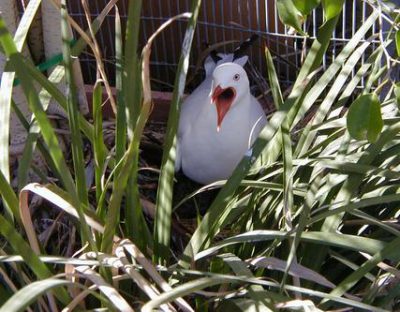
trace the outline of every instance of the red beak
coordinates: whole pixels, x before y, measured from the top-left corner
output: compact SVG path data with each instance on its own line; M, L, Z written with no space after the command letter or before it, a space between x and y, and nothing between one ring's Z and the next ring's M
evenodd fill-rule
M235 89L231 87L226 88L224 89L222 88L218 85L214 90L211 97L212 101L212 102L216 104L217 114L217 131L219 131L223 120L231 105L236 95Z

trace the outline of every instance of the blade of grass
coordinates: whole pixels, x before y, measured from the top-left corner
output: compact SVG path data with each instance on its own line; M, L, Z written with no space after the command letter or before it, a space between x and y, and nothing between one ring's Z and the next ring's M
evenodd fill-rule
M332 290L330 294L336 296L341 296L342 294L350 289L362 278L370 271L377 266L378 263L386 259L390 259L395 262L398 262L400 258L399 252L398 251L400 247L400 236L387 244L383 249L375 253L372 258L363 263L358 269L351 274L346 277L334 290ZM323 302L327 302L324 299Z
M9 180L9 159L10 117L14 78L16 73L5 70L2 75L1 79L0 92L1 95L0 100L0 123L1 127L0 136L0 150L2 150L3 155L0 159L0 169L8 182ZM28 3L14 36L14 40L17 50L21 52L25 43L28 32L37 11L40 6L41 0L33 0ZM12 210L5 204L7 218L11 220L13 219ZM17 92L22 92L19 88Z
M48 152L43 145L41 140L37 140L40 138L40 128L33 116L31 119L31 123L30 124L26 121L24 116L20 113L18 118L19 118L21 123L26 124L26 126L24 125L28 133L21 159L19 163L18 172L18 189L21 190L27 183L29 172L30 167L31 169L31 164L36 147L38 143L39 150L54 174L58 173L52 160ZM44 110L46 110L51 100L51 96L48 92L42 89L39 93L39 98ZM60 71L54 70L53 72L60 72L60 75L54 75L52 74L49 78L49 82L57 84L62 80L64 76L64 69ZM16 106L13 110L17 113L18 108ZM62 179L57 176L60 180Z
M359 301L347 299L342 297L333 296L327 293L306 288L302 287L297 287L289 285L284 286L285 291L295 292L299 292L309 296L313 296L318 297L323 299L328 298L333 301L340 303L344 305L362 309L367 311L380 312L388 312L390 311L381 308L372 306L364 303L360 303ZM222 283L234 282L247 284L250 283L258 285L262 285L268 288L278 288L281 286L277 283L256 278L252 279L247 277L235 276L224 274L219 274L200 271L181 269L183 270L176 270L187 275L198 276L206 276L223 279Z
M126 192L125 227L126 235L135 241L142 250L146 250L146 246L151 246L151 236L144 219L140 198L138 180L139 156L139 148L142 131L139 125L141 116L144 116L144 122L146 122L148 116L143 115L141 104L142 102L142 88L140 59L138 55L138 43L140 24L140 16L142 5L142 0L130 3L128 11L127 29L125 37L125 47L122 71L122 79L121 83L122 87L119 108L125 112L119 112L119 121L120 131L117 135L125 142L125 133L121 133L126 122L128 140L133 143L132 160L132 165L128 182L130 192ZM122 153L125 146L118 147Z
M322 245L339 247L358 252L361 251L371 254L377 253L387 246L386 242L374 239L354 235L350 235L335 233L330 233L318 231L301 232L301 241ZM288 232L272 230L257 230L237 235L226 239L205 250L198 253L195 258L196 261L209 256L229 245L248 242L252 242L252 243L275 239L282 240L294 237L294 233L290 234ZM396 261L396 256L392 256L390 259Z
M120 212L121 202L127 186L129 177L130 177L135 157L135 152L138 148L134 141L131 141L128 147L128 149L125 153L123 158L121 161L121 171L119 175L115 177L113 184L113 191L111 195L110 202L108 206L108 212L106 218L107 222L105 224L103 238L101 242L101 251L108 253L112 252L113 244L113 239L116 234L117 226L119 224L120 216Z
M282 141L283 173L283 208L285 219L285 227L289 232L293 227L292 223L293 203L293 158L292 143L290 135L289 125L286 119L279 131L282 137ZM283 99L279 84L279 83L271 55L267 47L265 51L266 56L268 75L275 104L278 110L283 104ZM297 263L295 252L295 250L291 249L288 257L287 266L284 273L281 283L282 288L285 283L289 270L293 263ZM297 287L300 285L299 279L295 277L293 277Z
M109 102L114 114L116 114L116 106L115 99L113 94L106 74L102 55L100 47L96 39L94 31L92 27L92 22L90 9L87 0L83 0L81 3L84 10L85 15L88 26L89 35L87 39L86 33L79 31L82 37L86 38L87 42L91 49L95 58L96 62L96 68L98 76L102 79L108 98ZM75 79L78 80L78 78Z
M9 160L9 152L10 130L10 120L11 104L13 88L13 81L15 76L15 72L10 72L4 71L1 76L1 80L0 91L2 96L0 98L0 122L1 127L0 136L0 147L4 154L0 161L0 169L8 182L10 179L10 173L9 169L10 165ZM12 212L9 207L6 206L6 213L8 218L12 221Z
M95 177L96 199L98 205L99 205L101 195L103 191L102 179L103 175L103 171L105 163L106 153L104 149L103 129L102 100L102 89L101 80L97 80L94 87L93 94L93 110L93 119L95 135L94 138L93 150L95 166ZM104 205L97 207L98 214L103 221L104 215Z
M41 281L34 282L28 285L21 289L2 305L0 309L0 312L16 312L25 310L29 305L37 299L43 294L58 287L70 285L73 283L66 280L62 280L53 278L49 278Z
M112 308L117 309L121 311L128 312L132 312L134 311L128 303L117 290L111 285L106 282L101 275L96 272L88 266L80 266L76 267L76 271L80 272L83 276L92 282L108 300L112 303L113 307L109 307Z
M163 303L167 303L175 299L175 298L182 297L186 295L201 289L215 285L220 284L226 281L226 279L220 278L214 278L206 277L202 278L192 281L190 281L184 284L180 285L173 289L169 291L165 292L161 294L156 298L148 302L142 307L141 311L145 312L149 312L153 311Z
M279 85L279 81L276 72L271 53L267 47L265 47L265 54L267 66L268 79L273 97L275 107L278 109L283 105L283 99L281 90Z
M78 101L77 92L73 76L73 72L72 68L73 66L70 47L69 43L71 40L69 27L67 19L67 15L66 0L61 0L61 29L63 45L62 48L63 56L63 60L65 68L65 75L67 87L67 106L69 127L71 135L71 146L76 188L79 200L84 206L89 206L87 189L86 184L85 166L82 146L83 146L79 125L78 116ZM87 236L90 233L86 233Z
M13 89L13 81L15 76L15 72L10 72L4 71L1 76L0 93L1 91L0 104L0 123L1 127L0 136L0 147L4 154L0 161L0 170L8 182L10 179L10 173L9 169L10 165L9 160L9 156L10 126L10 120L11 104ZM6 211L5 212L10 221L13 219L12 212L9 207L5 205Z
M116 74L115 81L116 79L117 101L116 130L115 133L115 146L116 144L115 156L116 162L120 161L126 149L126 134L127 128L125 112L126 107L123 96L123 88L122 84L123 78L123 52L122 37L121 22L118 8L119 7L115 6L115 40L116 62Z
M26 263L34 273L39 279L45 279L51 277L53 274L44 263L40 261L40 260L36 254L17 231L13 225L11 225L0 213L0 232L2 236L7 238L7 241L11 246L15 252L23 257ZM55 295L62 303L67 304L70 300L67 292L63 289L55 292Z
M250 269L249 269L247 264L234 254L229 253L218 256L223 259L223 261L229 265L229 266L237 276L245 276L249 278L254 278L254 276ZM262 293L263 287L259 285L252 285L248 287L249 297L253 299L254 305L256 310L259 311L265 310L270 311L274 311L274 307L272 306L270 301Z
M101 249L106 252L110 252L112 249L113 238L115 234L116 229L119 222L120 208L121 201L125 191L129 179L132 179L132 174L137 175L137 171L133 170L138 164L136 160L138 156L140 139L151 110L151 92L145 92L144 93L144 99L137 123L132 136L133 140L131 140L122 160L121 169L120 173L114 180L113 192L110 199L109 209L107 219L110 222L106 222ZM147 240L143 238L143 234L148 234L144 231L138 232L144 228L141 225L145 226L143 214L142 210L140 208L140 200L138 191L138 187L135 192L138 194L132 198L139 200L139 205L135 206L134 215L140 214L140 219L136 217L133 221L137 222L138 226L134 228L142 238L142 241L147 242ZM149 78L149 70L148 66L150 54L151 41L155 38L154 34L148 41L143 51L148 51L147 55L144 53L143 59L147 58L148 59L143 61L144 67L143 65L142 77L143 83L146 83ZM151 90L148 85L147 91ZM134 180L137 184L137 179Z
M294 209L293 186L293 158L292 141L290 135L289 125L286 119L281 128L282 140L283 173L283 210L285 221L285 227L287 231L291 231L293 228L293 224L292 222ZM286 279L289 273L291 266L297 264L296 249L290 248L289 254L287 259L286 266L283 277L281 283L282 289L286 282ZM299 278L294 277L295 286L300 286Z
M0 194L2 198L4 205L7 206L10 211L12 216L18 221L20 221L20 215L18 209L18 199L11 185L4 175L0 170Z
M170 108L165 140L164 149L157 193L155 222L154 231L154 261L161 264L167 263L169 258L170 253L169 248L170 244L173 188L173 183L176 152L176 144L177 138L176 134L178 126L180 108L184 91L189 63L190 53L198 16L201 3L201 0L193 0L191 8L191 16L188 23L182 48L182 53L178 65L175 81L173 94Z
M128 128L128 134L129 140L133 141L133 134L136 122L139 117L141 110L141 86L139 66L138 47L138 43L140 24L140 16L142 5L142 0L131 2L128 9L128 15L125 38L125 47L122 74L122 84L123 98L125 102L124 104L126 111L126 117Z

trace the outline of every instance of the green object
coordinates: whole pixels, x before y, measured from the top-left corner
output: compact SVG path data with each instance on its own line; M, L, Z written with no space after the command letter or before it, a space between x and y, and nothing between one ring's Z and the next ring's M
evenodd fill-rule
M309 15L313 9L314 9L320 4L321 0L306 0L308 1L300 0L293 0L293 2L296 8L305 16Z
M396 44L396 48L397 54L400 58L400 31L399 29L396 33L395 40Z
M39 71L43 72L59 64L63 61L63 57L62 53L60 53L53 56L49 59L41 63L36 66ZM20 81L17 77L14 81L13 85L17 87L20 83ZM70 46L72 47L75 45L76 41L74 38L72 41L71 39Z
M400 83L397 83L394 88L394 92L396 103L398 108L400 108Z
M343 4L344 4L344 0L322 0L322 4L324 9L325 16L325 20L329 20L339 15L342 10Z
M377 139L383 127L383 123L380 106L380 102L378 97L375 93L371 93L362 95L352 103L348 112L347 119L347 128L350 134L354 139L359 140L364 140L366 139L370 142L375 142Z
M201 4L201 0L192 0L191 11L191 16L187 26L183 43L182 50L177 69L172 98L169 114L165 139L163 155L156 202L156 211L154 227L154 261L163 264L167 264L170 256L171 226L172 222L172 199L174 180L174 173L178 124L180 111L189 63L190 53L197 21L199 14Z
M50 290L64 286L72 284L71 281L52 278L34 282L28 285L21 289L4 304L0 309L1 312L15 312L25 310L30 304L34 302L43 294Z
M303 18L304 20L302 13L298 10L294 4L293 0L277 0L276 4L278 12L279 17L282 23L289 26L293 27L296 31L302 35L306 35L301 28L302 26Z

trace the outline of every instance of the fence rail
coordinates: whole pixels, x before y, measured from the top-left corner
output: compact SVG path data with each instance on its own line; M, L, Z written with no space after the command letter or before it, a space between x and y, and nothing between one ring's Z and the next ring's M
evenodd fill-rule
M249 52L250 59L255 67L265 74L264 41L275 56L275 61L280 78L283 83L289 83L293 80L300 65L304 51L316 35L317 28L322 22L322 10L315 10L304 25L304 30L310 35L308 39L292 34L288 28L280 23L274 0L204 0L201 9L191 59L196 61L206 42L211 44L231 40L242 41L254 33L258 34L264 39L255 44ZM151 61L152 67L152 75L157 89L161 90L168 89L173 82L176 67L184 34L186 23L182 21L178 21L158 37L154 44ZM324 58L324 66L330 63L340 51L342 46L349 40L359 26L367 18L371 10L365 1L355 0L346 0L336 31L333 36L331 48ZM142 45L161 23L171 17L188 10L190 5L190 0L167 1L163 0L148 0L143 2L140 38ZM114 74L114 15L110 14L106 19L98 37L107 64L107 71L112 82ZM81 60L86 83L93 83L95 79L95 62L90 53L86 53ZM70 14L83 26L86 22L80 0L68 0ZM91 15L96 16L106 4L107 0L90 1ZM118 3L122 18L126 19L127 6L128 0L122 0ZM233 46L228 44L221 52L231 51ZM377 24L370 35L378 31Z

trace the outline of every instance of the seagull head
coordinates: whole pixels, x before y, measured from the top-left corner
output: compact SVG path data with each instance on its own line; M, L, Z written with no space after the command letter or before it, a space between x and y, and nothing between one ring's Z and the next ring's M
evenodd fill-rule
M229 62L231 63L224 63L216 67L213 73L213 81L210 95L211 97L211 102L216 105L217 115L217 131L219 131L223 120L225 116L231 107L239 104L244 96L249 93L249 81L246 73L242 66L238 64Z

